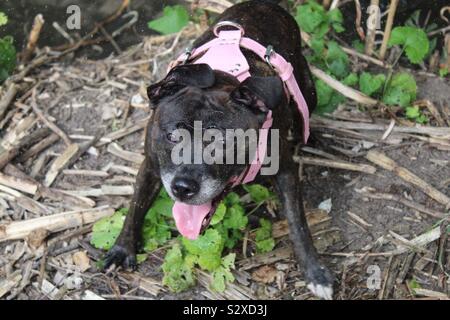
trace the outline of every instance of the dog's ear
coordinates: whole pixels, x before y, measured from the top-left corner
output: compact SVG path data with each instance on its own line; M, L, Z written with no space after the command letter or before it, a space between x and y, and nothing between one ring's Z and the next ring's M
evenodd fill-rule
M266 112L275 108L283 102L284 92L283 84L280 78L275 76L273 77L250 77L241 83L231 94L231 99L235 102L246 106L252 108L252 110L258 110Z
M157 83L152 85L147 88L147 94L153 106L153 107L163 98L175 93L185 87L190 86L201 88L207 88L213 86L215 81L214 73L210 66L206 64L192 64L190 65L181 65L173 68L164 79Z

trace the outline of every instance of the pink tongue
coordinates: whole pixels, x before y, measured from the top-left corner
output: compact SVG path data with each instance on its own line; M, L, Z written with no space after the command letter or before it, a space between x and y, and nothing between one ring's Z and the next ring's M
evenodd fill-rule
M211 202L196 206L197 205L190 205L182 203L177 201L174 205L172 210L173 216L175 220L177 228L182 235L187 238L191 240L195 240L199 236L201 229L203 220L211 210L212 206Z

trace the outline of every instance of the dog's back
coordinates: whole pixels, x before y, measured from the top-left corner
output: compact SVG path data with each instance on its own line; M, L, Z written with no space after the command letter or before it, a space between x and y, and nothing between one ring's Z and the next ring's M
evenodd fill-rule
M216 23L222 21L230 21L235 22L241 25L245 31L245 36L257 41L264 46L272 45L275 51L291 63L294 67L294 73L311 113L313 111L317 103L315 88L308 65L302 53L302 47L300 30L296 21L286 10L277 4L279 0L251 0L233 6L222 13L217 19ZM214 38L213 27L211 27L199 38L194 42L194 47L198 47ZM265 72L261 68L251 68L251 74L265 76L260 72ZM244 52L248 56L251 67L252 67L252 61L260 62L260 59L248 53Z

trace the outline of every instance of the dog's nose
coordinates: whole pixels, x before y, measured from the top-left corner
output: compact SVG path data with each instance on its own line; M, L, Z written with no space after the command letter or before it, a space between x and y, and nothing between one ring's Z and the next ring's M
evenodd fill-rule
M190 199L195 195L197 194L200 188L199 184L194 180L185 178L176 178L172 183L172 184L171 188L174 195L181 200L186 200Z

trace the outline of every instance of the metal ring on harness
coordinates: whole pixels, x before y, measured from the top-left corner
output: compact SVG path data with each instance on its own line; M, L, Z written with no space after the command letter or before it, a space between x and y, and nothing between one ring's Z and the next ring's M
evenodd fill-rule
M230 21L221 21L214 26L213 32L216 37L220 36L219 35L219 29L225 26L230 26L240 30L242 37L245 33L245 32L243 28L240 24Z
M270 46L267 46L266 51L264 57L265 60L268 65L273 69L275 69L273 65L271 64L270 59L272 54L275 53L275 52L272 45L268 45Z

